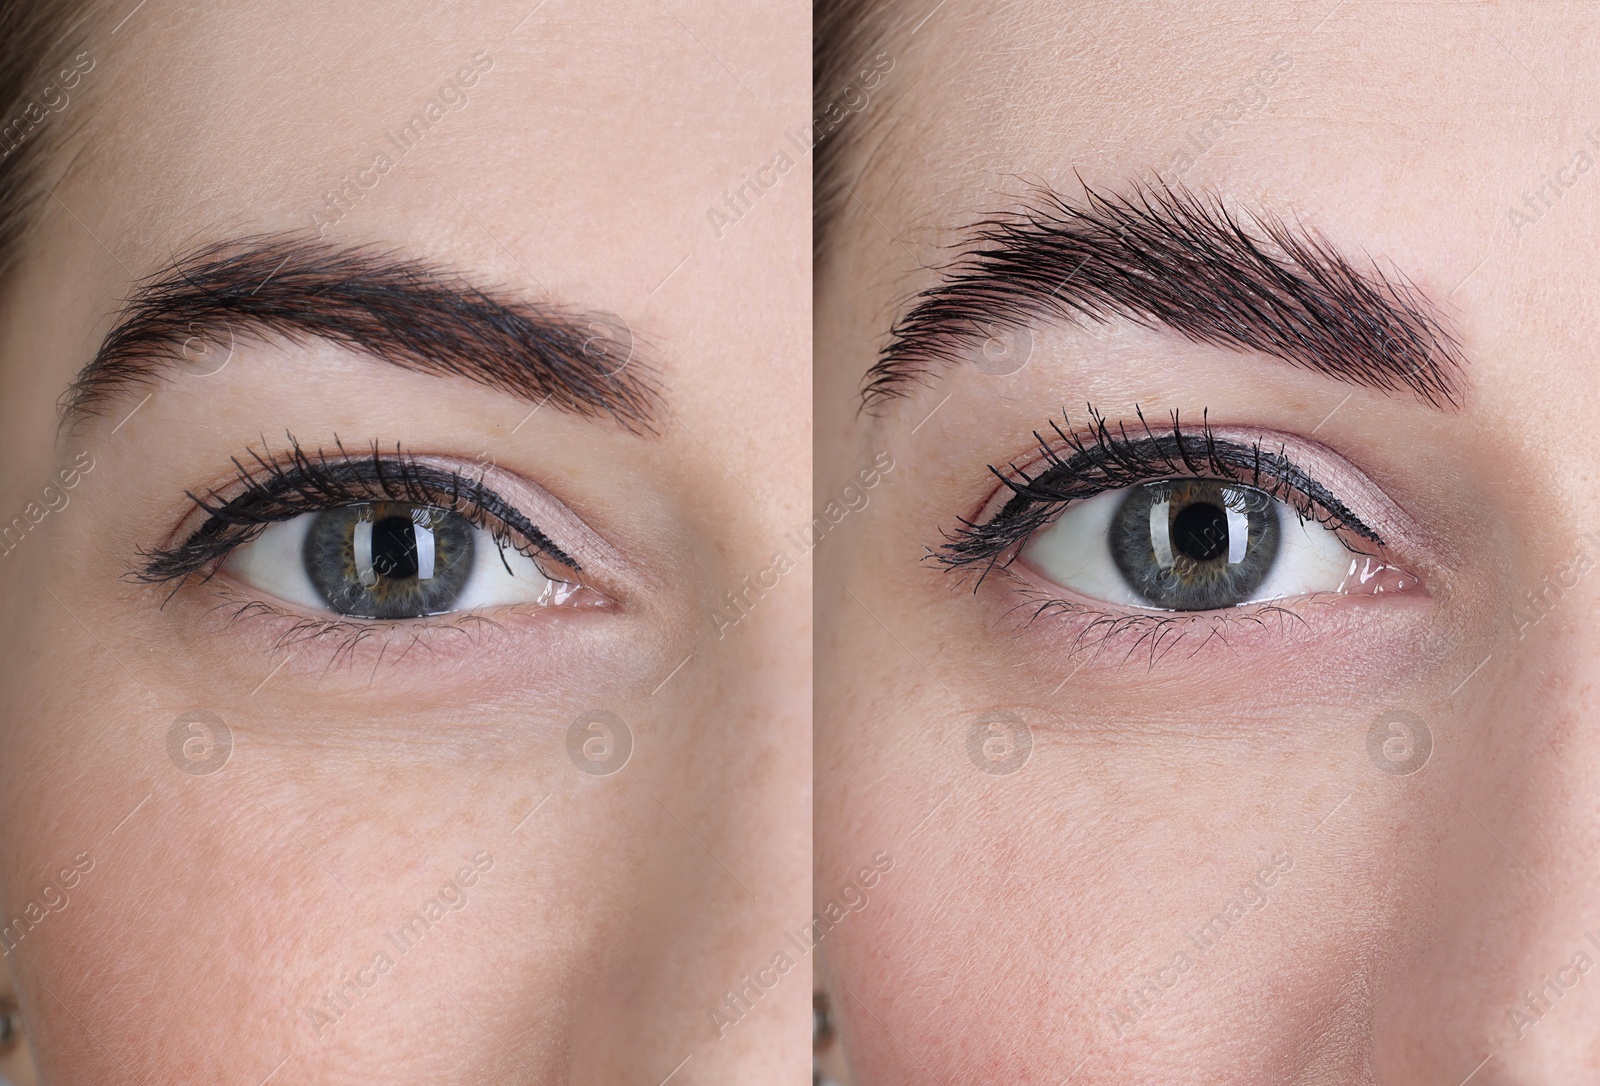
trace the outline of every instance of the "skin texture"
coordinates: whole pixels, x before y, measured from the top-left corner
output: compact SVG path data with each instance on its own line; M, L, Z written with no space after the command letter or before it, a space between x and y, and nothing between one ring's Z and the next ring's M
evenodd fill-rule
M0 301L0 508L20 514L63 469L85 466L66 496L0 563L5 682L0 692L0 903L12 918L80 855L93 862L10 954L42 1082L603 1083L796 1081L805 1062L809 963L801 962L720 1037L708 1013L743 976L767 966L808 910L810 561L801 554L735 625L713 619L727 592L772 566L785 531L805 520L810 441L807 398L809 194L798 173L719 239L706 213L806 115L805 8L727 4L275 4L226 10L151 0L114 34L118 10L89 25L84 42L98 60L51 178L61 178ZM103 421L58 433L55 401L110 327L119 298L176 255L227 237L307 228L325 193L386 148L385 138L478 53L493 61L466 97L326 231L337 242L394 248L527 299L622 315L664 392L655 436L557 412L460 379L409 373L325 343L244 342L214 375L183 371L116 404ZM126 581L139 549L161 545L193 511L183 492L224 485L247 448L283 449L287 430L309 449L379 443L517 475L553 495L612 555L585 565L614 606L590 611L512 608L480 622L391 630L339 655L338 636L282 644L292 619L218 611L218 584L167 591ZM610 776L581 772L567 750L569 725L591 708L616 713L632 732L631 760ZM211 774L182 773L167 747L173 721L193 709L217 713L232 731L230 760ZM387 936L443 892L443 919L403 955ZM360 992L330 1025L311 1012L360 969Z
M818 553L817 907L875 850L892 851L896 866L827 938L824 977L855 1083L1459 1083L1525 1086L1592 1080L1600 1064L1597 930L1599 744L1593 740L1596 578L1595 416L1600 394L1591 355L1600 323L1590 258L1600 227L1600 171L1593 169L1596 28L1588 12L1545 6L982 4L950 0L913 34L923 8L890 11L882 41L895 67L851 124L858 183L818 265L818 500L838 493L871 455L886 451L896 466ZM1342 251L1398 270L1450 318L1467 360L1461 408L1440 412L1409 396L1350 388L1273 360L1126 326L1037 325L1028 363L1007 376L964 365L875 414L858 414L860 381L892 321L979 216L1014 207L1033 184L1078 197L1084 183L1113 191L1153 174L1314 227ZM1422 591L1284 604L1293 615L1230 623L1161 653L1129 636L1074 645L1084 623L1014 614L1015 583L953 578L919 558L997 489L985 466L1025 462L1051 418L1083 423L1088 402L1115 423L1143 410L1308 437L1365 475L1345 488L1349 501L1392 501L1406 520L1391 551ZM966 742L973 723L1000 710L1029 724L1032 752L1014 773L984 772ZM1388 711L1412 713L1432 739L1431 759L1411 774L1392 772L1405 744L1369 752L1368 734ZM1230 927L1200 950L1188 935L1234 901ZM1547 208L1524 200L1550 177Z

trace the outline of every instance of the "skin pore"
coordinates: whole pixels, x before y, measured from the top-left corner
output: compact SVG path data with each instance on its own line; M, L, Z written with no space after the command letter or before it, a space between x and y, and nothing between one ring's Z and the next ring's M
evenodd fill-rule
M774 1081L805 1058L805 962L720 1031L710 1015L807 915L809 790L810 565L801 555L739 611L726 598L771 566L784 532L806 519L810 439L805 398L809 269L805 254L810 209L804 185L780 186L720 237L706 212L805 112L805 8L704 3L255 5L228 10L154 0L95 14L82 39L98 63L56 123L67 137L45 171L52 187L0 298L0 501L4 519L47 508L0 557L6 680L0 695L0 901L5 919L34 916L6 946L42 1082L588 1083ZM398 454L489 485L570 556L592 607L522 601L362 630L230 575L154 585L127 576L205 520L185 493L236 495L239 463L286 458L297 444L307 454ZM626 374L655 390L634 417L481 372L490 349L385 351L380 340L312 334L283 315L389 320L405 335L424 325L414 298L379 304L348 276L300 289L330 256L358 251L433 270L461 296L628 344ZM160 373L102 396L92 417L60 425L58 406L136 288L261 238L276 256L256 282L190 301Z
M1600 228L1592 25L1576 10L1508 5L1061 5L949 3L882 10L872 50L894 56L893 70L850 123L840 169L851 185L818 258L816 360L819 494L837 494L878 453L896 465L818 553L817 907L882 849L895 866L826 938L823 984L855 1084L987 1081L1025 1083L1566 1083L1592 1077L1600 1065L1592 1024L1600 1009L1600 901L1593 895L1600 746L1589 735L1595 668L1596 456L1592 247ZM1317 234L1355 268L1408 284L1460 349L1459 396L1431 403L1412 389L1356 386L1259 350L1185 337L1161 321L1046 316L960 347L897 397L862 411L861 388L891 329L969 248L978 222L1096 193L1126 198L1160 180L1228 207L1242 223L1278 220ZM1052 449L1091 427L1090 405L1112 427L1187 423L1303 450L1306 469L1356 512L1383 520L1385 557L1409 576L1404 591L1310 597L1141 625L1118 605L1079 598L1023 562L987 579L923 559L987 509L1012 467L1031 472L1041 432ZM1075 603L1035 614L1041 594Z

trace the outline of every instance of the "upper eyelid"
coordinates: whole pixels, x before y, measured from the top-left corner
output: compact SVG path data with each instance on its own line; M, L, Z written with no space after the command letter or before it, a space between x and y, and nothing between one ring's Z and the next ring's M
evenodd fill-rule
M392 463L399 473L390 473L389 478L408 483L408 492L397 495L391 492L340 495L352 501L398 500L438 506L447 493L451 499L461 497L528 537L541 554L581 572L582 566L519 511L512 502L478 478L448 468L442 469L397 452L392 461L375 453L370 461L372 475L340 480L342 485L358 486L384 483L383 466ZM262 500L293 492L291 481L314 481L316 472L327 466L320 462L314 469L297 464L291 472L273 472L262 486L256 481L243 493L216 506L203 505L197 497L195 503L203 509L219 508L230 509L253 493ZM487 508L485 499L516 515L527 524L527 528L506 522L503 513ZM309 505L302 512L311 512L336 506L331 503ZM429 481L450 483L430 493ZM207 499L218 499L217 491L208 492ZM445 507L462 512L453 501ZM362 461L348 460L346 465L354 466ZM274 487L278 494L264 493Z
M336 453L306 453L290 433L287 453L247 453L253 469L234 457L235 472L231 480L204 488L205 499L191 491L185 493L190 507L186 516L159 546L139 552L143 563L129 572L133 579L147 583L183 583L183 577L195 570L182 570L183 562L173 556L209 525L219 521L210 508L230 506L253 488L270 484L271 475L282 473L286 457L291 466L343 460L346 464L368 462L389 467L392 479L402 463L453 476L498 499L545 538L580 539L578 551L598 557L601 566L610 570L613 580L619 564L612 549L597 534L542 488L490 463L467 463L447 457L409 453L397 447L387 454L374 444L363 458L351 455L335 438ZM333 501L322 507L309 507L297 515L357 502L379 500L413 500L419 503L439 505L443 489L436 495L418 494L397 497L377 492L344 494L345 501ZM580 571L582 567L564 548L552 543L548 550L541 548L541 555ZM485 515L502 521L520 537L529 534L520 526L507 522L499 512L485 509ZM377 468L372 476L354 480L358 485L373 482ZM164 556L170 569L158 570ZM470 510L458 507L456 511L470 517ZM249 541L244 539L232 542L233 547Z
M1097 494L1168 476L1215 477L1256 487L1282 499L1274 487L1281 484L1304 496L1317 508L1328 510L1337 523L1382 546L1383 538L1369 527L1332 492L1284 454L1270 450L1259 441L1244 445L1231 441L1207 440L1205 463L1196 463L1180 456L1176 461L1164 451L1165 438L1132 438L1128 446L1157 454L1136 468L1119 461L1116 468L1129 474L1115 480L1117 485L1095 486L1089 493L1058 501L1063 506ZM1035 486L1050 471L1069 471L1081 478L1106 465L1078 455L1054 465L1028 479L1027 486ZM1168 471L1147 472L1142 469L1154 466L1159 458ZM1233 474L1248 464L1250 475ZM1009 488L1021 485L1013 479L1004 481ZM1024 497L1013 490L1014 499Z
M1363 526L1359 534L1382 547L1418 541L1419 532L1413 520L1345 457L1313 440L1268 428L1234 424L1216 425L1202 411L1198 434L1184 430L1175 414L1170 432L1237 448L1257 447L1278 452L1304 477L1328 495L1340 497L1345 527ZM1040 529L1071 502L1062 502L1030 528L1001 537L996 516L1018 478L1038 475L1037 465L1054 462L1071 463L1063 450L1074 453L1089 442L1136 442L1162 433L1148 423L1139 407L1133 408L1138 425L1111 424L1091 406L1087 409L1092 423L1088 428L1051 423L1055 443L1035 431L1036 453L1032 459L1006 463L1011 475L991 464L989 470L1002 484L971 517L963 517L960 529L944 532L945 544L928 555L948 570L981 567L987 572L1005 564L1017 553L1016 546ZM1141 479L1128 479L1125 486L1160 477L1152 472ZM1349 504L1352 495L1359 496L1353 511ZM1107 485L1096 492L1118 488Z
M1288 437L1282 434L1275 450L1266 433L1245 433L1235 438L1236 427L1211 427L1208 412L1202 411L1199 432L1183 428L1179 411L1172 411L1170 429L1155 430L1137 405L1133 410L1138 423L1131 434L1125 421L1113 426L1090 405L1088 434L1051 420L1056 445L1036 431L1037 455L1023 469L1010 462L1010 478L992 465L989 469L1017 498L1020 485L1033 485L1051 471L1061 471L1083 476L1099 470L1123 485L1132 485L1158 477L1149 470L1159 458L1173 475L1205 476L1209 470L1216 476L1261 487L1264 464L1268 483L1286 483L1365 537L1382 546L1382 536L1364 523L1327 487L1286 453ZM1094 485L1081 498L1119 487ZM1126 456L1135 449L1142 457L1131 464ZM1030 475L1028 469L1040 463L1047 467ZM1004 494L1001 490L985 509Z

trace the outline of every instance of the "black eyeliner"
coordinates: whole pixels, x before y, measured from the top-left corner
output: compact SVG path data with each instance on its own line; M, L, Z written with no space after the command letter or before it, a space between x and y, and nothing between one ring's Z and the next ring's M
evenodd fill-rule
M209 517L182 542L168 549L139 552L143 564L130 575L140 583L165 584L205 570L234 549L255 539L266 527L308 513L377 501L404 502L446 509L491 532L498 544L510 543L522 553L550 558L576 571L582 567L509 502L479 480L449 469L421 463L396 447L392 454L383 453L375 443L367 454L351 455L335 437L336 453L307 453L290 434L287 454L263 456L251 450L249 465L233 457L239 493L225 500L213 489L202 496L186 491L186 496ZM526 542L526 548L513 542L516 537Z
M1293 507L1302 520L1314 520L1330 529L1346 531L1382 547L1383 538L1356 516L1336 495L1297 466L1280 448L1274 452L1260 441L1245 444L1217 438L1203 415L1199 432L1181 427L1178 411L1172 412L1170 429L1156 432L1136 407L1139 424L1131 434L1123 423L1113 427L1090 405L1090 426L1086 437L1074 432L1067 417L1049 424L1055 440L1034 431L1043 466L1031 475L1011 464L1004 470L991 464L988 469L1013 495L984 522L962 519L960 529L945 533L945 543L930 556L948 570L981 567L985 574L1014 560L1023 542L1055 519L1066 506L1111 491L1172 477L1211 477L1251 486Z

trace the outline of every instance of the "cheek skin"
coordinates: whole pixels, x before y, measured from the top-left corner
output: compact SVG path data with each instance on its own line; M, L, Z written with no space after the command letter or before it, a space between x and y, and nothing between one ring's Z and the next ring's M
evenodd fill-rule
M428 1070L438 1080L528 1072L543 1081L567 1074L567 1038L616 1014L617 992L593 977L619 974L624 956L635 984L653 985L661 943L638 944L629 927L633 910L670 912L691 843L662 831L649 791L688 811L662 775L682 775L670 766L636 766L636 779L579 778L562 749L529 765L365 758L346 750L274 747L241 735L228 764L208 776L182 774L164 759L165 718L139 712L95 716L54 698L38 707L51 719L137 740L91 751L36 785L10 789L2 814L20 842L17 871L47 870L82 849L96 858L66 906L19 943L15 958L25 991L46 1002L58 994L79 1016L38 1015L37 1046L63 1063L45 1069L66 1081L126 1072L161 1079L180 1066L217 1082L249 1071L263 1078L281 1058L310 1081L399 1081ZM438 905L441 918L403 952L394 937L475 858L481 867L461 909ZM12 743L10 751L41 765L53 739L41 729ZM395 963L368 991L346 987L360 969L370 973L380 952ZM143 1007L161 1005L161 1023L209 1021L209 1030L153 1030ZM59 819L44 798L71 793L84 800ZM7 887L7 906L25 899L28 887ZM508 1041L513 1056L483 1036L485 1028ZM659 741L651 730L639 729L641 745ZM84 1044L85 1027L107 1047Z
M1380 772L1367 745L1374 714L1384 705L1407 706L1433 722L1458 720L1469 733L1482 724L1462 716L1438 677L1464 675L1487 648L1444 639L1437 658L1419 659L1416 647L1431 623L1458 624L1429 603L1321 647L1323 666L1312 672L1292 665L1310 650L1235 651L1225 668L1155 675L1140 662L1078 678L1051 698L1063 668L1057 659L1047 688L1031 688L1036 668L1012 638L988 631L1004 654L984 664L979 620L945 609L917 623L895 614L883 597L893 578L863 570L851 578L866 606L895 622L902 649L853 604L839 613L837 636L855 667L878 678L843 695L823 685L821 744L834 771L819 780L819 891L870 846L891 848L898 860L865 909L828 934L829 986L839 997L842 1035L855 1071L866 1081L916 1080L925 1064L953 1077L1045 1082L1084 1062L1074 1082L1184 1081L1199 1061L1276 1081L1311 1067L1346 1082L1362 1073L1362 1039L1371 1031L1371 992L1387 978L1407 913L1424 903L1432 827L1452 816L1450 792L1431 783L1458 773L1468 738L1435 751L1425 776ZM968 742L978 706L1006 706L1033 723L1029 758L1015 773L980 772ZM1188 938L1231 907L1241 914L1230 934L1202 952ZM1242 891L1281 852L1291 863L1270 885ZM1171 967L1182 952L1193 961L1180 980ZM828 811L850 811L847 833ZM963 645L959 659L938 646Z
M361 1076L432 1067L442 1077L473 1067L488 1077L503 1056L466 1042L476 1028L440 988L450 988L481 1018L492 1019L500 1008L546 1007L574 971L575 928L549 919L566 911L548 868L529 864L525 842L512 838L510 810L534 805L516 774L468 780L426 764L374 766L342 754L294 757L242 741L224 767L205 776L182 774L163 758L164 717L138 712L106 716L54 698L42 707L54 721L75 721L79 731L138 737L84 751L72 765L34 786L11 790L5 818L24 854L16 870L43 870L82 849L96 859L65 907L17 946L24 990L43 1002L58 996L79 1014L37 1016L38 1049L70 1064L45 1068L67 1080L79 1080L95 1066L112 1076L123 1067L158 1078L181 1066L219 1081L248 1069L263 1077L284 1057L317 1081L361 1081ZM405 955L388 938L478 853L493 858L461 910L450 913ZM397 960L394 968L321 1031L311 1013L359 969L369 969L380 951ZM52 739L37 732L12 744L12 751L42 765ZM210 1021L214 1029L170 1032L153 1028L144 1007L162 1005L161 1022ZM45 796L82 796L64 818L46 818ZM503 1002L483 1000L486 979L516 977ZM518 1055L531 1066L551 1067L552 1053L523 1045ZM26 896L26 887L8 887L8 905ZM441 1018L459 1020L446 1030L421 1025ZM83 1027L106 1046L84 1045Z
M333 714L315 690L243 690L209 699L233 720L230 759L211 774L181 773L169 753L168 730L184 701L178 667L165 677L152 656L107 635L104 649L74 626L47 629L15 654L34 683L6 688L0 767L34 767L0 790L0 818L15 846L8 872L52 872L83 850L96 864L12 956L25 994L37 1002L59 997L79 1015L34 1013L35 1036L61 1081L136 1073L155 1080L182 1066L225 1081L245 1066L262 1079L281 1058L310 1081L346 1083L509 1076L553 1080L572 1073L571 1048L603 1052L588 1068L605 1077L631 1077L662 1048L707 1041L704 1011L749 964L750 946L766 948L775 918L743 916L736 929L702 922L706 908L741 910L746 893L678 822L661 814L664 803L756 887L791 886L753 846L793 822L793 810L772 811L796 758L779 759L748 734L748 721L771 718L764 685L748 682L770 644L755 627L679 685L613 704L632 725L635 751L625 768L608 777L579 772L565 745L570 706L531 696L509 708L473 703L469 719L385 710L362 717L351 703ZM389 938L482 851L494 862L421 944L402 955ZM741 1035L703 1056L747 1061L781 1023L800 1020L806 990L788 984ZM752 783L733 797L705 794L692 763L710 750L731 779ZM763 602L773 631L794 627L807 586L800 582ZM345 988L382 951L395 963L368 992ZM22 909L38 887L15 877L0 892L7 917ZM208 1030L155 1029L145 1008L158 1005L161 1022L209 1022ZM620 1027L645 1051L603 1054ZM319 1032L330 991L350 1006ZM125 659L157 693L146 692L117 664ZM685 983L681 955L706 966Z
M1413 814L1356 745L1249 759L1203 746L1180 757L1175 744L1094 746L1044 739L1014 775L994 776L973 771L958 736L920 748L922 780L951 780L949 797L919 829L914 823L941 800L926 792L908 815L909 802L875 787L854 795L861 840L896 840L897 865L874 891L872 904L828 935L832 990L846 992L840 1017L853 1068L863 1081L915 1081L924 1066L948 1079L1047 1082L1078 1066L1080 1082L1187 1081L1197 1064L1231 1068L1242 1081L1276 1081L1314 1064L1351 1082L1360 1069L1360 1049L1333 1039L1364 1034L1370 1025L1366 989L1380 975L1413 888L1369 870L1409 869L1422 846L1396 839L1392 827ZM864 764L865 780L899 780L910 765ZM1317 823L1353 792L1334 822ZM1273 872L1271 887L1258 881L1263 868Z

